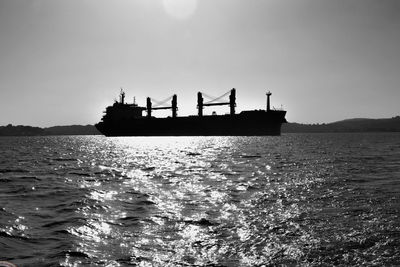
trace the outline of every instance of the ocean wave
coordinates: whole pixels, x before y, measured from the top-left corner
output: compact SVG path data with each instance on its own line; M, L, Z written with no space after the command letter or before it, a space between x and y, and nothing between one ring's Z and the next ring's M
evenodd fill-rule
M332 265L394 265L400 261L400 242L398 169L399 155L393 148L400 147L398 135L371 134L356 138L352 135L294 135L275 137L207 137L159 138L38 137L33 141L29 138L0 140L0 146L16 148L2 150L0 157L0 250L5 259L22 266L128 266L249 266L300 265L309 266Z

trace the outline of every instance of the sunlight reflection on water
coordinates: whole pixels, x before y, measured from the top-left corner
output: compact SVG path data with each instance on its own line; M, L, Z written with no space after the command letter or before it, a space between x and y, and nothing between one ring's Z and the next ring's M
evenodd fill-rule
M82 238L78 247L92 258L104 258L109 234L113 233L114 243L120 243L120 251L113 251L129 262L135 262L141 265L152 264L169 265L174 266L184 264L204 265L220 263L230 265L253 265L267 262L281 250L294 259L301 257L295 244L283 245L281 240L276 240L279 248L271 248L271 241L264 236L264 231L279 228L280 223L285 222L301 214L296 205L288 209L283 203L282 199L273 200L268 209L254 210L257 204L257 195L285 195L286 190L293 185L292 179L273 186L274 178L273 166L280 163L267 158L269 154L268 146L272 146L279 140L273 137L265 138L257 144L265 149L248 145L249 139L241 137L201 137L176 138L158 137L156 138L117 138L103 139L106 149L101 152L101 157L91 159L96 162L101 160L101 164L95 163L101 174L105 173L121 180L121 182L100 182L94 177L89 197L99 205L109 207L96 212L92 208L84 212L83 216L91 221L75 230L74 234ZM93 241L106 243L104 247L98 246L94 250ZM123 251L130 247L128 255ZM91 245L91 253L86 249L90 247L88 241Z
M400 165L400 156L392 148L397 136L387 136L391 145L380 145L370 149L374 136L363 136L367 140L349 135L339 142L335 136L319 136L284 135L280 137L155 137L129 138L73 137L36 138L34 143L45 150L31 149L37 153L31 160L22 157L18 167L11 164L13 169L0 169L0 182L8 183L6 194L8 202L0 212L4 222L0 229L3 238L21 238L30 244L22 251L29 251L29 247L39 246L42 261L36 262L37 255L14 256L21 265L106 266L214 266L311 265L338 264L343 265L378 263L391 264L399 258L395 252L400 232L397 213L400 209L395 176L400 177L395 167ZM21 202L22 197L30 199L29 203ZM24 139L16 140L25 148ZM376 261L367 256L376 253ZM50 238L42 241L44 235Z

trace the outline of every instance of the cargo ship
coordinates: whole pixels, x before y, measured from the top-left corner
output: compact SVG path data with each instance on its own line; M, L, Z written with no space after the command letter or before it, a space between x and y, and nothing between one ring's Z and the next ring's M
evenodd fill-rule
M153 106L152 99L148 97L146 107L139 106L136 102L130 103L125 103L125 94L122 89L118 101L116 100L113 105L107 107L105 113L100 122L94 126L105 136L248 136L281 135L281 124L287 122L285 118L286 112L285 110L270 109L270 99L271 93L267 92L267 101L266 110L253 110L236 113L236 89L229 90L229 101L224 102L204 101L203 93L198 92L197 99L197 103L198 115L178 117L177 113L178 107L176 94L171 97L172 101L170 106ZM230 113L223 115L203 115L204 108L210 106L220 106L225 105L230 106ZM172 113L170 117L159 118L152 116L154 110L171 109ZM143 116L143 112L148 113Z

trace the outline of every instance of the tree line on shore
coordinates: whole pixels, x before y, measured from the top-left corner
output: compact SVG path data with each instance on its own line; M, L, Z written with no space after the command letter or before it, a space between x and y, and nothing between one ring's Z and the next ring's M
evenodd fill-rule
M0 126L0 136L35 136L58 135L96 135L101 134L97 130L93 125L79 125L61 126L57 126L44 128L28 126L19 125L15 126L9 124L6 126Z

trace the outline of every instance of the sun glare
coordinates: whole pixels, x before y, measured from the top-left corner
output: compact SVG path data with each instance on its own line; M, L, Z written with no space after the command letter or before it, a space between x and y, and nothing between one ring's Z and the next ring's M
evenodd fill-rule
M186 19L190 17L195 11L197 4L197 0L163 0L163 3L166 13L171 16L177 19Z

